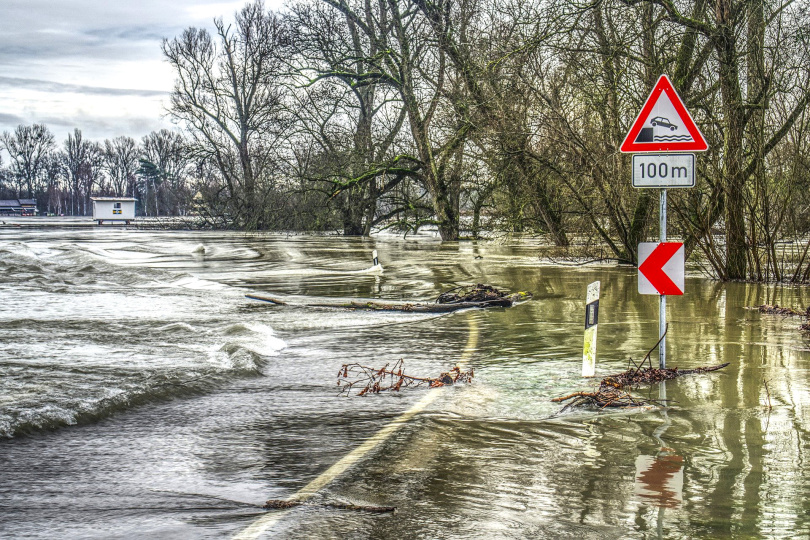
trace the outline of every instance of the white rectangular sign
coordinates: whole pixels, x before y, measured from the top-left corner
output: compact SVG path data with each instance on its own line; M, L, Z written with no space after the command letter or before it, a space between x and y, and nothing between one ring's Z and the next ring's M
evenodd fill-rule
M632 160L632 183L635 188L684 188L695 187L695 154L634 154Z

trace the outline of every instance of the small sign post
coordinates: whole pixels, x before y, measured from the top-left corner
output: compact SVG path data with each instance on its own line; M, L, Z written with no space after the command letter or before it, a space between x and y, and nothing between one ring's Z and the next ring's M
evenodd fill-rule
M373 266L377 266L379 263L378 258L378 254L376 249L372 251Z
M666 295L671 294L683 294L684 284L684 259L683 244L668 243L666 226L667 188L689 188L695 186L695 155L677 152L696 152L708 150L708 144L666 75L661 75L620 147L622 153L636 153L632 159L632 185L637 188L660 188L660 244L640 243L638 251L639 273L639 293L644 294L659 294L659 368L666 368Z
M586 302L585 325L582 377L595 377L595 371L597 344L597 331L600 291L600 280L589 284L587 289Z

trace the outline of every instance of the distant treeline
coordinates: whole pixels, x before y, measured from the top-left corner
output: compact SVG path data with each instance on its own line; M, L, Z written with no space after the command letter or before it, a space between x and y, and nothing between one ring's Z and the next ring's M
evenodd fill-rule
M100 145L83 142L79 130L57 151L44 126L21 127L1 140L11 157L2 184L5 193L33 193L52 208L84 213L90 192L135 195L149 214L195 212L222 226L255 229L339 230L348 235L363 235L385 226L407 231L434 224L445 241L490 230L541 234L560 247L580 244L605 246L616 259L635 262L638 242L657 237L658 192L631 188L630 158L617 150L659 75L667 73L710 145L697 159L697 188L669 191L669 234L681 239L719 279L810 281L808 130L810 94L810 14L802 4L756 0L607 0L583 3L572 0L290 0L281 12L268 12L261 2L249 3L231 19L216 19L213 31L190 28L161 46L177 77L169 112L184 128L183 135L159 131L137 142L123 136ZM79 158L78 145L93 148Z

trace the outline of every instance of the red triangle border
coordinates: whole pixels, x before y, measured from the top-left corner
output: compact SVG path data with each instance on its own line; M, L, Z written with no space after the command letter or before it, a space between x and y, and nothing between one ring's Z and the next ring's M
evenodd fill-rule
M667 75L661 75L641 110L620 148L621 153L666 152L703 151L708 150L708 144L678 95ZM685 127L694 140L690 142L676 142L636 143L635 141L644 124L662 92L666 93L676 111L680 115Z

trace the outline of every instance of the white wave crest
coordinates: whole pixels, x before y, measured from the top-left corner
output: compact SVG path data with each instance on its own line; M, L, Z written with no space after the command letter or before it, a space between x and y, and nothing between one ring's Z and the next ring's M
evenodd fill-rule
M275 336L275 333L271 327L260 323L236 323L225 328L223 333L230 339L220 350L224 350L236 346L246 349L263 356L274 356L278 354L280 350L284 349L287 345L283 340Z

